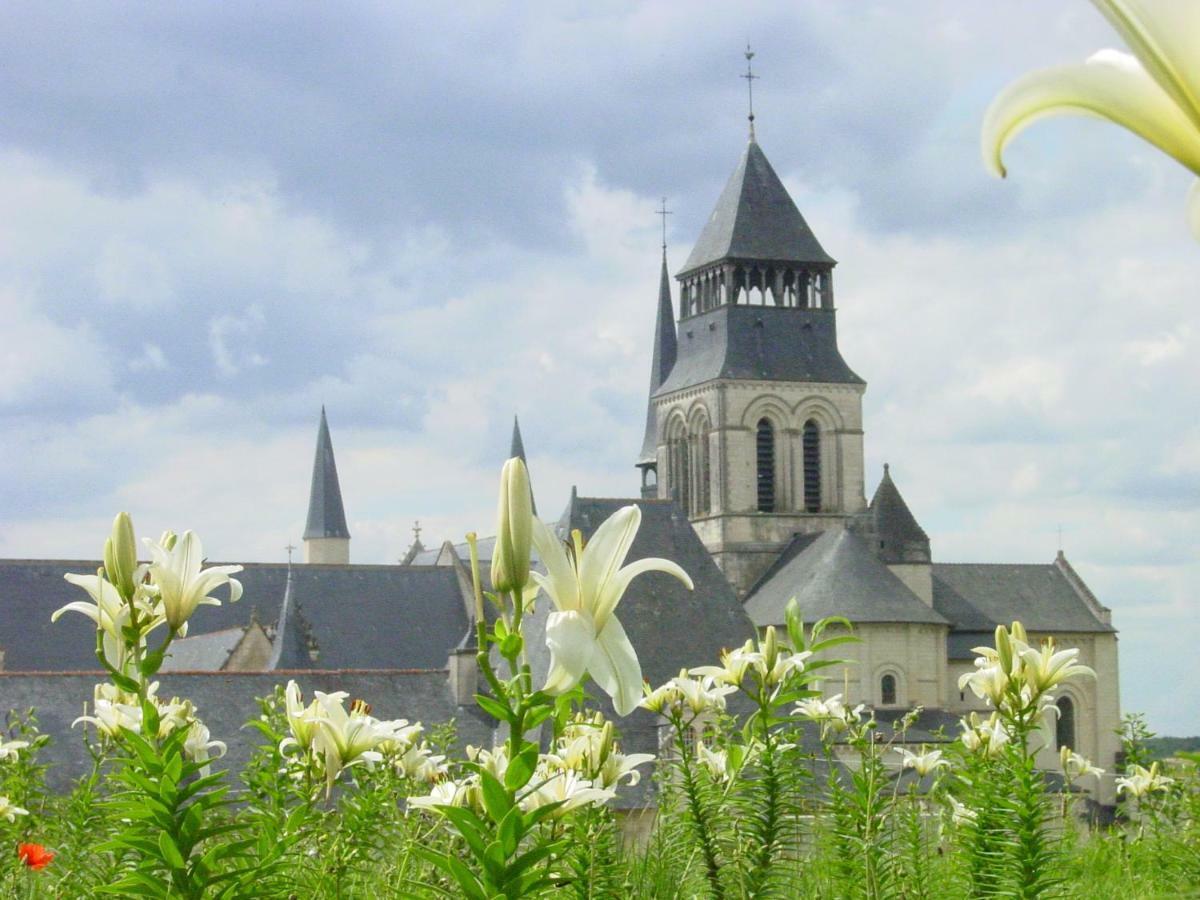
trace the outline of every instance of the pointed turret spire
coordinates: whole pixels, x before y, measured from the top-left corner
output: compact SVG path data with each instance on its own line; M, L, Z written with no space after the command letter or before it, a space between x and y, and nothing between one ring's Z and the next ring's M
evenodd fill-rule
M293 571L290 565L287 571L284 595L274 633L271 655L265 668L269 670L311 668L311 658L306 647L305 637L293 594Z
M519 458L525 463L528 471L528 461L526 457L522 436L520 430L518 416L514 415L513 427L510 447L509 458ZM536 501L533 496L532 485L532 479L530 476L531 501L533 513L537 515Z
M657 443L657 422L652 397L666 380L675 364L677 356L677 340L665 246L663 250L660 283L650 378L646 426L642 448L637 461L637 467L653 467L656 461Z
M931 558L929 538L918 523L901 495L890 474L890 467L885 462L883 475L868 510L872 525L873 536L877 542L877 553L882 561L891 564L923 562L929 562Z
M306 563L349 563L349 536L325 408L322 407L311 485L307 524L303 535Z

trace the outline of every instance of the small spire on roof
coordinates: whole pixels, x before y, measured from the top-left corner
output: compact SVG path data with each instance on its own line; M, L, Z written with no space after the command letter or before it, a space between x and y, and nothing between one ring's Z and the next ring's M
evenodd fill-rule
M755 55L748 42L744 53L747 63L747 73L739 77L746 79L748 90L748 103L749 139L752 143L756 140L755 136L753 103L752 82L760 77L753 74L752 69L752 60Z
M523 441L519 426L518 416L514 414L514 419L509 458L519 458L525 463L528 471L528 461L526 457ZM537 515L536 501L533 497L532 492L532 484L530 477L531 489L531 504L534 515Z

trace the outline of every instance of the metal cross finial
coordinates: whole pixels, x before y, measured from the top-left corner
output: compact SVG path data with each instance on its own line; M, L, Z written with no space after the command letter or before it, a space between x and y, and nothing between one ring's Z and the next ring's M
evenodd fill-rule
M414 542L419 544L419 539L422 529L419 520L415 520L414 524L412 529L414 537Z
M666 248L666 216L674 213L666 208L666 197L662 197L660 208L656 210L656 214L662 218L662 248L665 255Z
M288 555L288 562L289 566L292 562L293 551L298 548L294 545L289 542L285 549Z
M755 55L748 42L744 55L747 62L747 73L739 77L741 77L747 80L748 93L749 125L749 136L751 141L755 140L753 101L752 82L760 77L752 73L752 60Z

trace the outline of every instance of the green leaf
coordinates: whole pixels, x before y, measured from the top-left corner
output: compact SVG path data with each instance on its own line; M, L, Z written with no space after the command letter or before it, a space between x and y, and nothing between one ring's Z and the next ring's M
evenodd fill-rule
M534 744L527 744L508 764L505 774L505 787L515 792L527 785L536 768L538 761L538 746Z
M162 857L171 868L177 869L181 869L185 867L185 862L183 857L171 836L167 832L163 831L159 836L158 842Z
M152 735L158 734L160 722L160 716L157 705L151 699L147 699L142 701L141 707L143 716L143 729L144 733Z
M143 659L138 669L144 677L150 677L156 674L163 664L165 653L165 647L164 647L147 654Z
M501 722L511 723L513 714L508 706L489 696L481 694L476 694L475 699L478 705L486 712L494 718Z
M440 853L419 845L413 847L413 851L416 855L449 874L456 880L466 896L472 900L490 900L489 895L475 875L464 865L458 860L452 856Z
M465 808L445 805L437 807L438 811L452 823L466 842L475 856L482 862L486 852L486 844L484 840L485 825L474 812Z
M489 816L494 822L499 823L514 805L513 797L489 771L479 769L481 790L485 808Z
M502 847L505 859L511 856L515 853L524 832L524 819L519 806L514 806L506 815L500 823L497 834Z

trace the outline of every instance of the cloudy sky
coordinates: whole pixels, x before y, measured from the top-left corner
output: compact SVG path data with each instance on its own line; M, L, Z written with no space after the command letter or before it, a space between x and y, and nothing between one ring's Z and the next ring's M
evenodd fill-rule
M420 518L426 544L491 526L494 479L519 412L540 505L556 515L574 483L584 495L630 495L635 491L659 261L658 198L669 198L669 259L680 265L745 144L744 43L755 45L758 138L826 248L836 259L842 353L869 384L865 405L869 495L886 460L942 561L1050 562L1060 542L1121 628L1123 703L1167 734L1200 733L1200 614L1199 250L1183 222L1187 173L1106 123L1062 120L1038 125L1011 148L1009 182L991 180L979 162L978 125L991 96L1033 67L1077 60L1118 41L1087 2L791 2L455 4L452 14L429 4L4 4L0 30L0 556L95 557L115 510L130 509L141 532L193 527L212 558L277 561L302 532L319 406L327 405L357 562L396 561Z

